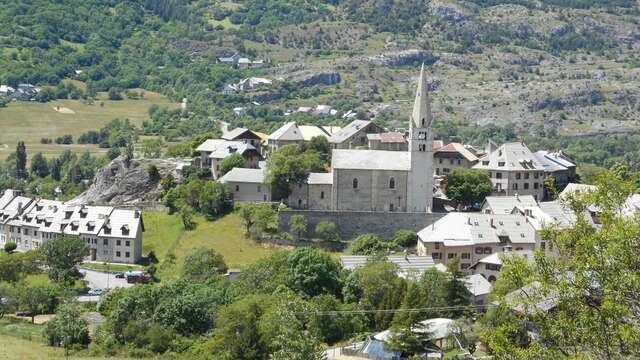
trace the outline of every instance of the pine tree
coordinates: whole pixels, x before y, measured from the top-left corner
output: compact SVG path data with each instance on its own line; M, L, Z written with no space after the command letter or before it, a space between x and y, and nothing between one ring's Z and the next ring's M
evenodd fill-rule
M26 169L27 158L27 154L25 145L23 141L19 141L17 145L15 154L16 162L16 177L20 179L25 179L29 176Z

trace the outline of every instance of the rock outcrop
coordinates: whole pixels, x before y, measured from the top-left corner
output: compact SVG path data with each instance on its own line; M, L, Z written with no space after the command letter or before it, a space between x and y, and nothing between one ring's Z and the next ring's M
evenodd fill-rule
M321 71L317 72L305 73L291 77L290 81L300 86L328 85L333 85L338 83L341 81L341 77L339 73L334 71Z
M411 65L418 65L422 63L429 65L434 63L437 59L433 54L427 51L416 49L407 50L392 52L388 52L374 56L368 57L364 59L364 63L370 63L379 66L397 67Z
M170 174L176 179L180 178L175 169L179 163L175 161L159 159L128 160L122 156L115 159L97 172L93 182L87 191L70 201L72 203L122 205L132 205L150 203L160 200L162 192L159 179ZM155 165L158 170L159 176L152 178L149 173L149 165Z

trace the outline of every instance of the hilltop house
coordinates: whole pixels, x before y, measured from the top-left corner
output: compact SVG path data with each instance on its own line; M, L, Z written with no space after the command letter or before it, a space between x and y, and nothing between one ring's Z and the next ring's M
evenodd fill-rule
M10 241L16 243L18 250L22 251L38 249L44 243L61 235L72 235L77 236L87 243L90 250L87 260L126 263L134 263L140 260L142 256L142 234L144 227L141 212L137 210L121 209L109 206L98 206L70 205L59 201L36 198L23 197L16 190L6 190L0 199L0 246Z
M220 178L220 166L223 160L235 153L241 154L245 161L244 167L249 168L258 168L259 161L263 159L258 149L249 143L241 141L231 141L223 139L208 139L195 149L200 153L200 166L203 168L210 168L213 180Z

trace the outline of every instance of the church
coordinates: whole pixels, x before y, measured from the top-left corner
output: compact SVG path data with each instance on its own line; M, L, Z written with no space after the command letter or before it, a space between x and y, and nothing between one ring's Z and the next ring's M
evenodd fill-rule
M408 143L407 151L344 149L336 149L332 150L331 173L310 173L306 183L293 186L288 205L293 208L313 210L389 212L431 212L433 197L433 149L432 116L427 77L423 65L420 71L412 114L409 121Z

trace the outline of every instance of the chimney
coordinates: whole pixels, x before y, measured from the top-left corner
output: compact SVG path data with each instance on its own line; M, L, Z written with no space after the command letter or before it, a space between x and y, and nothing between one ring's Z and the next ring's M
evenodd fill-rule
M21 202L19 202L17 208L17 214L20 215L22 214L23 210L23 203Z

